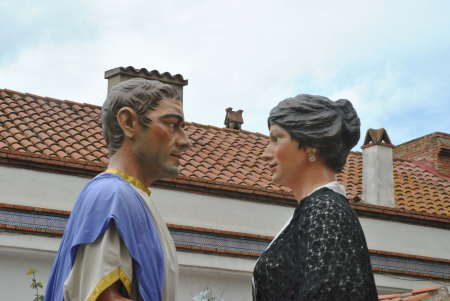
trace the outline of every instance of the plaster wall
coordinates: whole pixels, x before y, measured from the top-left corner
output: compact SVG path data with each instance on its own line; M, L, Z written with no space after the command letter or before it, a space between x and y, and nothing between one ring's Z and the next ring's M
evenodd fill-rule
M24 169L0 166L0 202L9 204L13 204L59 210L71 211L78 195L90 179L86 178Z
M2 301L33 300L34 291L30 288L31 276L25 276L29 269L33 268L37 270L37 281L41 281L45 289L61 239L30 235L0 232L0 240L1 244L0 251L0 293ZM251 279L254 265L256 260L203 254L197 253L177 252L180 267L179 290L179 300L192 300L191 294L197 294L209 287L215 295L223 294L224 300L251 300Z
M292 214L293 208L243 201L164 189L152 188L152 198L158 210L166 222L176 224L264 235L275 236ZM73 176L69 176L0 166L0 202L71 211L79 192L90 179ZM450 259L450 231L446 230L415 225L364 218L360 218L367 240L369 248L386 251ZM6 246L8 241L1 239L0 245ZM53 244L52 250L57 250L57 246ZM34 240L31 236L30 242Z
M32 276L26 276L27 272L32 268L38 271L36 278L37 282L41 282L45 290L48 280L56 253L43 251L20 249L16 248L0 247L0 297L2 301L34 300L36 291L30 287ZM44 290L39 289L39 294L44 294Z
M292 215L294 208L250 202L240 200L203 195L162 189L156 189L152 188L152 198L160 213L167 223L232 231L271 236L275 236L279 232L286 222Z
M184 266L180 268L180 275L178 289L178 300L183 301L192 300L192 296L197 294L207 289L216 297L221 297L227 301L252 301L252 274L239 272L223 271L205 268L184 267Z
M227 269L218 269L209 267L205 268L203 263L199 266L192 265L193 262L189 263L189 259L190 255L196 255L201 258L194 259L202 263L201 256L208 263L209 257L219 257L201 254L191 254L179 252L180 266L180 272L178 294L178 300L182 301L187 300L192 300L192 296L199 293L207 288L216 296L220 296L223 292L223 298L228 301L241 300L251 300L251 283L252 273L235 271ZM2 301L33 300L36 291L30 288L32 276L26 276L26 273L32 268L38 271L35 278L46 288L48 279L55 256L56 252L34 250L21 248L4 247L0 247L0 295ZM220 261L221 258L227 260L226 256L218 258L213 258L212 261ZM182 263L188 259L188 266ZM39 293L44 294L45 290L40 290Z
M219 296L223 293L223 298L228 301L251 300L251 282L254 260L250 260L184 252L178 252L180 264L180 274L178 292L178 301L192 300L192 296L208 288L212 291L215 296ZM2 301L33 300L35 292L30 288L31 276L26 276L27 271L31 268L37 269L37 281L41 281L45 289L56 253L56 251L36 250L13 247L0 247L0 292ZM389 294L401 291L408 291L413 289L437 286L442 284L450 286L450 282L426 280L402 276L374 274L379 294ZM0 239L3 241L5 235L1 234ZM239 264L229 264L237 260ZM25 242L29 237L24 236Z
M177 252L178 260L181 266L206 268L221 269L219 270L252 273L256 260L232 257L213 255L208 255L199 253ZM42 236L28 235L20 234L16 233L0 232L0 255L3 249L17 250L20 252L28 252L32 254L45 252L52 255L52 264L60 245L61 239ZM0 271L2 271L1 266L0 267Z
M156 188L151 188L152 194L152 199L163 218L167 223L216 229L264 235L275 236L292 214L293 208L249 202L238 200ZM23 169L11 168L0 166L0 202L4 203L71 211L76 199L83 188L90 180L86 178Z
M293 212L292 208L196 194L163 189L152 188L152 199L165 221L169 223L264 235L275 236ZM24 275L31 268L38 270L38 280L45 284L60 242L58 238L0 232L0 290L3 300L29 300L33 292L29 287L30 280ZM0 202L70 211L79 193L90 179L0 166ZM221 293L228 287L234 287L235 295L226 290L225 300L251 300L251 287L249 283L255 260L195 253L178 252L180 267L180 300L190 300L190 293L198 293L198 290L218 279L214 293ZM386 251L450 259L450 231L446 230L374 219L359 218L366 236L369 248ZM436 286L435 282L425 282L407 278L397 279L382 275L376 274L376 281L381 293L425 287Z
M393 167L393 161L392 148L390 147L379 145L375 145L363 149L363 194L362 199L369 204L391 207L395 207L394 194Z
M424 256L447 259L450 259L450 230L427 227L416 225L365 218L359 218L368 244L369 249L374 249L378 250Z

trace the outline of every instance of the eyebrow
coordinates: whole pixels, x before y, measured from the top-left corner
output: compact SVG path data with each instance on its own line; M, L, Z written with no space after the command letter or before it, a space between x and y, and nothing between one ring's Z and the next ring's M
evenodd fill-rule
M182 127L185 127L186 125L184 121L184 117L182 115L178 114L168 114L164 115L159 118L164 119L175 117L174 118L178 119L178 122L182 122Z
M270 138L271 137L275 136L273 135L281 134L279 131L275 130L271 131L269 133Z

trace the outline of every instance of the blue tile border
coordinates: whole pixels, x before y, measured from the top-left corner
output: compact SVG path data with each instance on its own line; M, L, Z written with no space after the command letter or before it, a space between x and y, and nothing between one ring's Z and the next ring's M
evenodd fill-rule
M9 211L0 210L0 224L6 224L18 226L23 226L36 228L57 230L64 231L67 224L68 218L51 216L34 214L23 213L19 212Z
M382 256L371 255L370 257L373 268L374 267L390 269L406 271L422 273L438 275L445 276L450 276L450 265L432 263L409 260L405 259L384 257Z
M217 235L175 230L170 230L171 236L176 244L238 251L256 253L261 254L267 248L270 243L269 241L259 241L246 238L236 238ZM440 276L450 276L450 264L443 264L426 262L371 254L370 256L373 267L380 268L403 271L415 272ZM34 228L49 229L64 231L68 221L67 217L59 217L47 215L34 214L3 210L0 210L0 224L30 227Z
M266 249L270 242L254 241L246 239L240 239L217 236L177 231L170 230L173 239L176 244L190 245L194 246L216 248L246 252L261 253Z

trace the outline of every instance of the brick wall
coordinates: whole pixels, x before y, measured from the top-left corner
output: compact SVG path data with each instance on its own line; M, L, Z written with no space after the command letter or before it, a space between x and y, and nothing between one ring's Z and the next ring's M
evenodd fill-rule
M429 161L434 169L441 175L450 176L450 134L436 132L407 142L396 146L393 153L395 157L410 160L418 161L425 160Z
M436 170L441 174L445 175L450 176L450 149L442 148L438 155L438 161L436 164Z

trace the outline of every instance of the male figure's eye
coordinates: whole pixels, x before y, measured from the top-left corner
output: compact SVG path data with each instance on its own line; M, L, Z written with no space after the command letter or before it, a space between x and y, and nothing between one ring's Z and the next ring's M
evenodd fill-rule
M172 123L168 125L172 128L175 128L176 127L176 123Z
M281 138L282 137L277 137L274 139L278 142Z

